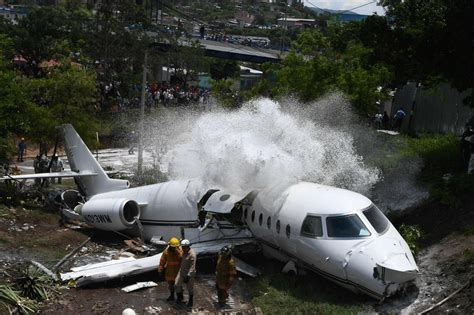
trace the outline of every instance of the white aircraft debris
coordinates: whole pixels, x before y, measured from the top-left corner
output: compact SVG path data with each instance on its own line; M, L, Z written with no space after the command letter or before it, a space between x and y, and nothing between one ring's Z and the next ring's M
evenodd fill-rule
M135 284L127 286L121 289L123 291L127 293L135 291L141 289L145 288L154 287L158 285L158 284L152 281L147 281L149 282L138 282Z

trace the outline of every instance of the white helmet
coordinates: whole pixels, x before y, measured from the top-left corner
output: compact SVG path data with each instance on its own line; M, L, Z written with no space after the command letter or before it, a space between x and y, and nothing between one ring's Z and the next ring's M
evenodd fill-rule
M122 315L135 315L136 313L133 309L129 308L127 308L122 311Z
M186 239L183 239L180 244L182 245L180 246L185 246L189 247L190 245L190 241Z

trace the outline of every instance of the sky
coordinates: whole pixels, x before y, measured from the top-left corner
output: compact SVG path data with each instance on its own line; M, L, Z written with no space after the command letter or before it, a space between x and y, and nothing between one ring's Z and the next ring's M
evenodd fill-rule
M366 4L370 2L370 0L304 0L305 6L311 7L312 4L320 8L325 9L348 10ZM384 11L381 6L377 6L376 1L372 3L357 9L351 10L359 14L372 15L374 11L379 15L384 15Z

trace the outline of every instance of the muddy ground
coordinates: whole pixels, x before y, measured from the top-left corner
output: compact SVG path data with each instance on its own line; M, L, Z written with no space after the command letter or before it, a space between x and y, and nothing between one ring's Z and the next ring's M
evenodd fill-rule
M414 286L403 295L391 298L380 304L364 296L358 296L342 289L313 274L302 277L300 281L311 281L320 284L322 290L334 290L334 296L340 297L336 303L345 304L347 300L362 305L365 312L392 313L417 313L430 307L466 284L474 275L473 259L466 255L466 250L474 250L474 233L468 232L462 233L464 227L472 226L472 209L465 209L466 213L450 213L438 216L434 204L429 203L419 207L403 218L394 218L395 223L415 221L433 236L418 255L417 260L422 274ZM253 296L248 284L254 282L242 275L232 290L229 305L223 309L216 307L212 273L213 260L200 262L196 286L195 308L189 309L165 301L167 294L166 282L157 282L159 286L130 293L125 293L120 290L124 286L140 281L156 280L156 274L150 274L107 284L101 287L83 289L79 288L69 288L65 285L60 287L57 294L41 305L42 313L63 314L120 314L122 310L128 307L135 309L139 314L154 313L174 314L190 312L215 313L228 313L232 312L249 314L257 312L252 302ZM123 239L114 235L101 233L85 228L70 228L59 225L59 215L35 207L29 203L22 206L8 208L2 206L0 213L0 268L4 271L27 259L37 260L50 268L66 254L90 236L92 240L74 259L63 267L66 271L73 264L84 264L86 257L110 254L124 248ZM470 284L441 306L435 309L432 313L474 314L474 286ZM441 224L448 225L457 224L460 232L440 233ZM261 265L267 273L276 272L264 267L274 263L264 261ZM3 272L0 276L0 282L7 279Z

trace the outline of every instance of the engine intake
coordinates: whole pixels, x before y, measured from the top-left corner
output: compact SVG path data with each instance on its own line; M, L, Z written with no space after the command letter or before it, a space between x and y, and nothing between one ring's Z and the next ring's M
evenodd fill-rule
M138 217L140 216L140 209L138 204L136 201L123 198L118 199L105 199L91 200L85 203L80 211L85 222L94 227L105 230L121 230L130 228L134 226Z

